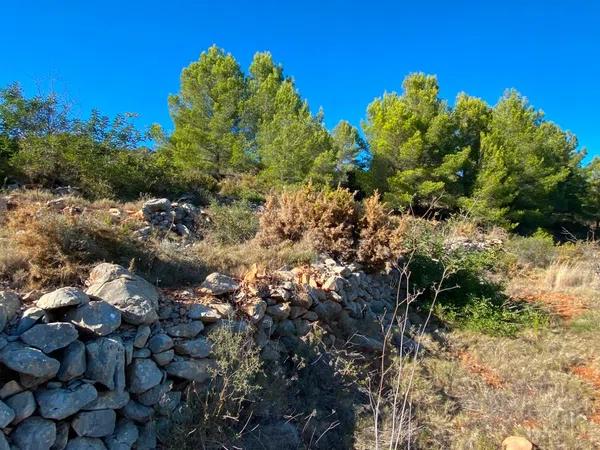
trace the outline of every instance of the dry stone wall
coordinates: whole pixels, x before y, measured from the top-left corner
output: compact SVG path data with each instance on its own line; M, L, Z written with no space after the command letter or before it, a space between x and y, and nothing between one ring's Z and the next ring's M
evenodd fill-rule
M361 351L377 352L382 350L381 323L391 323L397 295L393 274L368 275L352 265L343 267L330 259L316 265L266 274L253 269L241 281L214 272L200 286L192 289L161 291L147 281L118 265L103 263L92 269L85 289L66 287L50 292L27 304L14 292L0 290L0 450L89 449L158 449L157 426L185 402L186 388L200 386L211 378L216 363L211 357L214 344L209 339L211 329L224 326L251 333L266 360L283 357L316 326L321 327L330 343L352 346ZM402 343L404 351L411 351L412 341L395 330L398 344Z

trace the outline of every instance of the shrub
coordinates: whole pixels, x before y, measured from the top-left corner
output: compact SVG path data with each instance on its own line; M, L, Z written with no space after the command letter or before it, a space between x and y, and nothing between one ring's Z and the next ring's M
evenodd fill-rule
M554 258L556 253L552 236L539 228L532 236L526 237L515 237L508 242L508 250L517 255L519 262L523 265L543 268L548 266Z
M212 378L207 388L189 389L185 405L172 415L169 426L161 431L167 448L177 450L194 450L200 448L231 448L230 444L239 441L240 434L251 415L246 407L249 402L256 399L261 388L257 380L263 369L258 350L249 332L235 332L231 323L226 323L210 333L209 338L213 343L213 356L216 366L212 372Z
M247 201L237 201L230 205L220 205L214 201L209 210L211 221L209 229L210 237L214 238L219 244L237 244L252 239L257 233L259 223L258 216Z
M390 246L392 235L392 226L390 216L390 212L382 201L381 203L379 193L375 192L372 196L364 200L362 207L362 214L359 223L360 228L357 255L359 261L367 266L375 268L381 268L392 258L393 252ZM396 247L400 247L403 239L398 239L404 230L399 226L394 234Z

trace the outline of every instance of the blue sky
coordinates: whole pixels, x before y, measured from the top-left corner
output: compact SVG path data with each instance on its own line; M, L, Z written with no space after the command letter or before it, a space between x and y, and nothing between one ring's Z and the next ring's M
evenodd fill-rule
M386 91L399 91L405 75L416 70L438 75L442 96L452 102L458 92L465 91L494 104L506 88L514 87L528 97L533 105L544 110L548 119L575 133L591 153L600 154L600 2L592 0L498 1L303 1L299 2L203 1L16 1L0 0L2 18L0 30L0 85L19 80L28 94L53 87L73 101L75 114L86 116L93 107L111 116L119 112L138 112L140 127L159 122L168 130L172 127L167 108L167 95L177 92L180 70L199 56L202 51L214 43L233 53L245 71L255 51L269 50L294 79L315 112L322 105L329 128L342 118L359 125L369 102Z

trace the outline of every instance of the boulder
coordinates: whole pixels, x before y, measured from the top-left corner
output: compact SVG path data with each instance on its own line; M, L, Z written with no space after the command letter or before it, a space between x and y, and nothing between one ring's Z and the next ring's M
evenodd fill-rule
M142 278L133 274L121 266L108 263L101 263L92 270L89 277L87 293L100 298L116 307L121 312L124 321L136 325L154 323L158 318L157 312L160 293L154 286Z
M80 341L76 340L64 349L57 377L60 381L69 381L78 377L85 373L86 367L86 346Z
M20 450L49 450L56 440L56 426L53 421L41 418L42 417L30 417L22 422L11 434L11 438Z
M104 301L92 301L77 308L69 311L64 316L65 320L75 325L80 329L91 334L98 336L105 336L117 330L121 324L121 313L116 307Z
M201 337L196 339L187 341L182 341L178 343L175 347L175 352L181 355L185 355L189 356L193 358L203 358L208 357L212 350L212 343L205 338Z
M71 306L77 306L88 302L89 298L87 294L80 289L75 287L64 287L44 295L35 303L37 307L45 310L49 310Z
M5 402L14 412L14 417L11 424L16 425L32 415L35 411L37 407L33 393L30 391L24 391L13 396L5 400Z
M207 380L211 377L211 369L215 367L215 363L213 360L205 359L178 359L166 366L166 370L169 375L191 381L203 382Z
M55 359L49 357L39 350L29 347L17 342L11 342L4 347L0 352L0 362L16 372L41 378L50 378L56 375L61 364Z
M46 353L50 353L56 350L66 347L78 338L78 332L72 324L63 322L56 322L47 324L39 324L35 325L20 336L22 341L31 346L39 349Z
M226 275L219 273L215 272L208 275L200 287L203 292L217 296L218 296L234 292L238 290L240 285L236 280Z
M78 436L95 437L103 437L111 435L115 431L116 418L116 414L114 410L110 409L103 409L105 410L87 411L78 413L70 424Z
M128 388L130 393L137 394L144 392L159 384L163 377L161 370L157 366L155 362L149 359L135 359L128 369Z
M204 329L204 325L202 321L192 321L188 323L183 323L176 325L170 327L166 329L167 334L173 337L191 338L195 337Z
M1 401L0 402L0 428L4 428L8 426L13 420L15 418L15 414L14 410L5 403Z
M127 418L139 423L144 423L148 421L152 418L154 412L153 408L143 405L131 399L126 406L122 410L121 408L121 413Z
M69 388L46 389L37 391L35 395L40 410L40 414L45 418L57 420L61 420L78 412L91 402L97 398L98 394L93 385L85 383L81 383Z

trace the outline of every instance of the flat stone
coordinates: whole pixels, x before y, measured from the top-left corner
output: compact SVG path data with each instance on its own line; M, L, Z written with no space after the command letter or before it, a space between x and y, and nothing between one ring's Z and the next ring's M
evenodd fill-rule
M42 416L49 419L61 420L80 411L85 406L97 398L98 394L94 386L86 383L82 383L73 387L69 388L49 389L37 391L35 395Z
M164 352L158 353L153 354L152 357L155 362L160 366L164 366L170 363L173 359L175 355L175 353L173 349Z
M78 338L78 332L72 324L63 322L57 322L46 324L39 324L35 325L20 336L21 340L31 346L40 349L45 353L49 353L67 346Z
M141 394L137 395L136 399L140 403L146 406L152 406L158 403L161 397L168 392L172 390L173 382L169 380L156 386Z
M130 398L128 391L104 391L98 393L98 397L90 403L86 405L82 409L86 411L98 410L107 409L118 409L122 408L129 402Z
M194 304L189 307L187 315L190 319L196 320L200 320L205 323L213 323L219 320L221 316L218 312L211 308L205 305L199 304Z
M15 335L20 335L29 329L34 325L40 321L46 318L46 312L42 308L32 307L25 310L20 318L15 331Z
M234 292L239 289L239 283L232 278L226 275L215 272L208 275L200 287L203 292L218 296Z
M211 377L211 369L215 367L215 363L213 360L205 359L181 359L172 362L166 366L166 370L169 375L191 381L203 382L207 380Z
M101 439L97 438L85 437L75 437L77 438L70 439L67 444L64 450L106 450L106 447Z
M184 323L167 328L166 333L173 337L178 337L191 338L195 337L204 329L204 325L202 321L193 321L188 323Z
M108 449L109 450L127 450L131 448L137 440L139 436L138 428L133 421L125 418L119 420L113 434L105 439L105 443Z
M181 355L188 355L194 358L203 358L208 357L212 350L212 343L205 338L201 337L193 340L182 341L175 345L175 351Z
M155 362L149 359L135 359L129 367L128 370L128 388L130 393L137 394L142 393L157 385L161 382L163 376L161 371L157 366Z
M64 316L65 320L75 325L83 331L99 336L105 336L117 330L121 324L121 313L116 307L104 301L92 301L77 308L66 312Z
M153 408L143 405L131 399L126 406L120 410L123 415L127 418L139 423L144 423L151 419L154 412Z
M60 381L69 381L78 377L84 374L86 369L86 346L80 341L74 341L64 349L57 377Z
M116 418L116 414L114 410L110 409L103 409L105 410L87 411L78 413L72 421L71 426L79 436L94 437L103 437L111 435L115 431Z
M5 346L0 352L0 361L9 368L19 373L41 378L50 378L56 375L61 364L55 359L49 357L39 350L29 347L17 342L12 342Z
M153 336L149 340L147 345L150 350L154 353L158 353L163 352L172 348L173 346L173 342L172 338L165 334L161 333Z
M37 405L33 393L30 391L24 391L13 396L5 400L5 402L14 412L14 417L12 421L12 425L16 425L32 415L36 411Z
M13 420L15 417L15 413L11 407L10 407L5 403L1 401L0 402L0 428L4 428L8 426Z
M151 328L147 325L141 325L137 329L133 344L135 348L143 348L146 344L149 338L151 333Z
M45 310L49 310L71 306L77 306L89 302L89 298L87 294L80 289L75 287L64 287L44 295L35 303L37 307Z
M89 277L87 293L100 298L116 307L122 314L123 321L136 325L152 323L159 319L157 313L160 294L156 287L147 281L118 265L107 263L101 263L92 270Z
M49 450L56 440L56 426L54 422L40 417L30 417L22 422L11 434L11 438L20 450Z
M86 368L85 377L100 383L110 390L120 389L124 389L124 376L125 358L123 345L117 340L112 338L104 337L91 342L86 345Z

